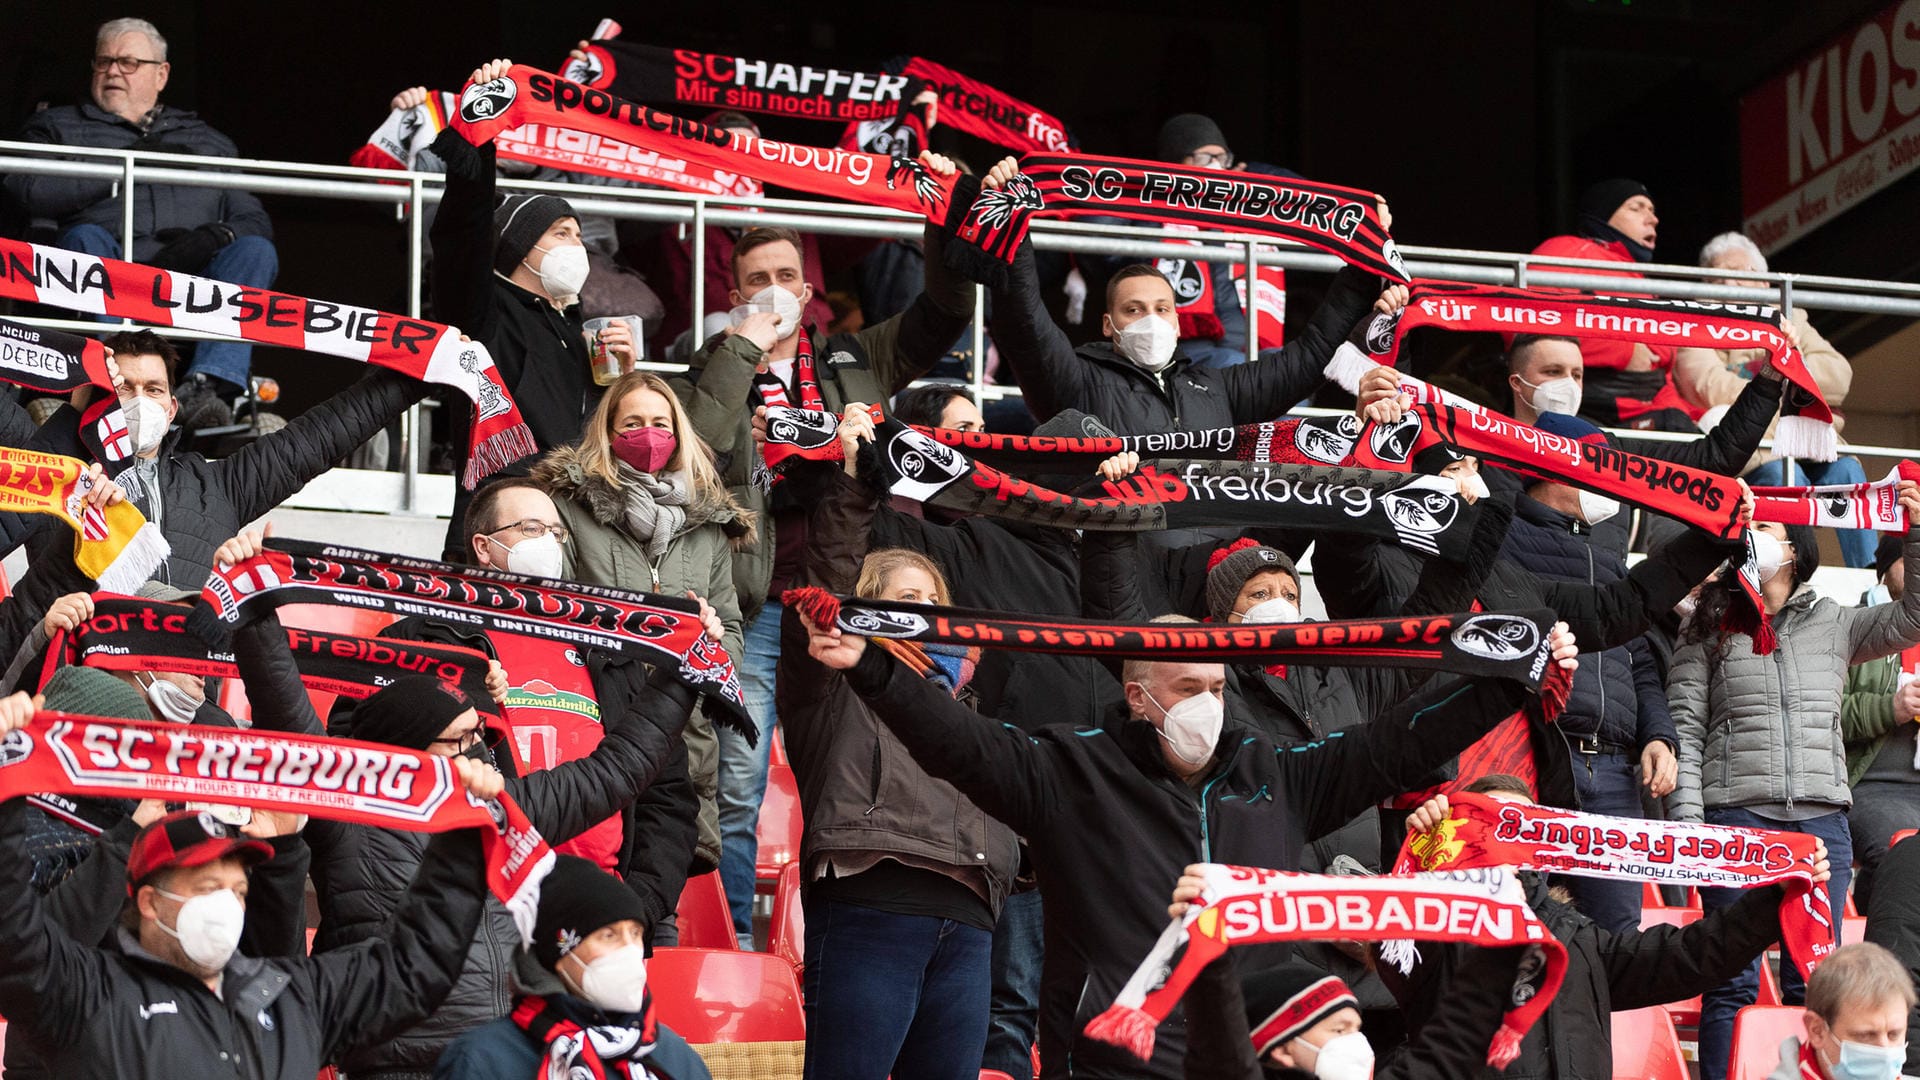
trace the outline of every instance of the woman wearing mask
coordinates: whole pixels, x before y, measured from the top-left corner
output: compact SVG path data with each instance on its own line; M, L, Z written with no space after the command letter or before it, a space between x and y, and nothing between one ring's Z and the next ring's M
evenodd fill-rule
M784 620L775 698L807 823L801 853L806 928L803 979L807 1016L806 1076L847 1080L884 1080L886 1076L965 1080L978 1076L987 1034L993 928L1018 868L1016 837L945 782L928 776L846 683L843 675L810 657L803 623L791 612ZM919 552L895 547L869 552L867 519L851 520L833 500L820 500L811 518L803 573L807 584L864 598L942 605L951 600L939 566ZM970 705L977 649L875 640L955 698ZM857 455L857 439L872 440L871 420L851 409L839 430L849 472Z
M1679 784L1669 801L1669 815L1677 820L1803 832L1821 837L1832 853L1833 879L1828 888L1834 914L1841 912L1851 872L1852 848L1846 813L1851 803L1841 721L1843 687L1848 668L1920 642L1920 595L1910 592L1898 603L1866 608L1845 607L1817 594L1808 582L1819 563L1816 533L1809 527L1756 524L1749 533L1761 596L1778 644L1768 655L1757 654L1749 634L1728 628L1728 615L1747 603L1737 574L1729 573L1704 589L1674 659L1667 686L1679 742ZM1740 978L1704 996L1700 1033L1702 1073L1704 1080L1723 1080L1734 1013L1756 999L1757 967L1750 967ZM1920 535L1910 524L1920 518L1920 484L1901 482L1898 497L1910 523L1904 557L1909 576L1920 559ZM1788 1003L1798 1003L1804 988L1793 965L1783 965L1782 988ZM1703 905L1710 910L1733 903L1738 892L1702 889Z
M739 507L715 471L711 451L692 430L681 404L664 381L648 372L630 372L612 383L588 419L578 444L554 449L535 466L532 477L548 492L570 537L565 547L564 577L584 582L642 592L705 597L723 622L723 644L731 657L742 656L741 617L732 568L733 553L753 543L755 515ZM696 875L718 866L721 855L716 803L717 750L711 721L698 711L687 728L688 768L700 801Z

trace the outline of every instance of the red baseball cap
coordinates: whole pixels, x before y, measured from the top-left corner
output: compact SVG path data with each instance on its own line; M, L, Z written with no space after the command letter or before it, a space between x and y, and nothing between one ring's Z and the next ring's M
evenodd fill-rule
M199 866L237 854L251 866L272 857L273 849L265 842L245 837L234 827L217 819L210 811L183 810L168 814L143 830L133 844L128 862L128 876L130 889L162 869Z

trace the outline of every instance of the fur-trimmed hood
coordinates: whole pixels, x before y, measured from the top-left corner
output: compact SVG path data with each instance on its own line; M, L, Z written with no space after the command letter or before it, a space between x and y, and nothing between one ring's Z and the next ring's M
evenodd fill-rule
M556 499L565 499L585 509L595 521L611 528L621 528L625 513L625 500L620 491L603 477L588 470L579 447L568 445L551 450L532 468L531 477ZM739 504L724 486L713 485L692 491L687 511L687 531L711 523L719 526L735 551L749 550L754 543L757 515Z

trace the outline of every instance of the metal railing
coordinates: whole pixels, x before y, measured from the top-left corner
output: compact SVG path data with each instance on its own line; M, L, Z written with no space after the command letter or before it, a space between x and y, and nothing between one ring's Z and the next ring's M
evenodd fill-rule
M150 153L0 140L0 174L46 175L109 181L122 205L122 250L132 250L135 188L142 183L245 190L257 194L391 204L407 231L408 315L423 316L424 208L443 197L442 174L322 164ZM787 226L810 233L904 239L920 237L925 222L917 216L883 208L833 202L712 196L655 189L591 186L499 178L500 190L561 194L582 214L677 224L691 244L691 326L697 332L704 320L706 227ZM1920 318L1920 285L1833 276L1722 270L1670 264L1634 264L1631 291L1639 295L1774 304L1789 312L1796 307ZM1245 263L1249 281L1260 266L1331 274L1344 264L1332 255L1258 235L1223 232L1182 233L1177 241L1153 226L1038 220L1029 231L1036 249L1089 254ZM1517 253L1402 245L1400 250L1412 275L1512 286L1564 287L1604 293L1621 289L1620 263ZM404 415L401 427L402 484L399 505L370 508L419 512L420 406ZM970 383L978 401L1019 395L1019 389L985 383L985 353L976 347ZM21 322L95 333L101 324L83 319L31 318ZM1247 304L1247 359L1257 360L1259 305ZM984 341L985 292L976 285L972 327L974 342ZM1913 448L1848 446L1849 452L1880 456L1913 456ZM200 331L155 327L157 332L184 339L234 340ZM685 365L646 361L640 366L663 372L685 371ZM1765 281L1765 289L1719 283L1715 280Z

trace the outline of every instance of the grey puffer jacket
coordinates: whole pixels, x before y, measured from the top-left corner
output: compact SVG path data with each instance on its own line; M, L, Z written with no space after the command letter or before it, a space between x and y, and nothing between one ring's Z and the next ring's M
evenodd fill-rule
M548 452L533 469L532 476L551 496L570 535L566 548L563 575L568 579L635 591L681 596L689 589L708 600L726 628L723 643L730 657L743 657L741 606L735 586L734 554L754 544L756 514L741 508L724 488L695 494L683 531L673 538L657 563L648 557L646 545L625 529L625 497L611 482L586 467L578 447L567 446ZM701 865L717 869L720 853L717 799L718 743L704 708L696 711L686 730L688 769L700 804L695 854Z
M1818 595L1804 582L1772 618L1779 645L1769 656L1755 656L1749 636L1731 632L1718 641L1688 643L1675 652L1668 684L1671 709L1679 739L1679 779L1668 805L1674 820L1702 822L1705 809L1805 802L1845 808L1851 804L1841 720L1842 695L1848 668L1920 642L1920 590L1909 591L1900 603L1866 608L1845 607ZM1920 573L1920 533L1909 533L1904 554L1908 574Z

